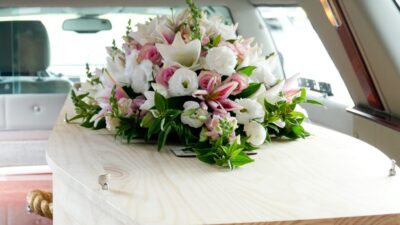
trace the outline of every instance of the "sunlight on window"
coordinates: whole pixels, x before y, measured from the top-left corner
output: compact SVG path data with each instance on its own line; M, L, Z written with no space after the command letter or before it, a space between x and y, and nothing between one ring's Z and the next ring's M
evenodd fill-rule
M354 104L342 79L337 69L307 17L307 15L301 7L260 7L259 10L266 24L270 30L277 48L283 59L284 68L286 76L289 77L296 73L300 73L300 77L314 80L317 82L325 82L331 84L333 95L332 100L344 103L350 105Z

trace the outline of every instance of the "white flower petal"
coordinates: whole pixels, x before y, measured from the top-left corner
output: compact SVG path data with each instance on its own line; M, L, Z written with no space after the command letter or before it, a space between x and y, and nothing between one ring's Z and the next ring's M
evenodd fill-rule
M235 72L235 67L237 63L237 61L235 53L229 48L225 46L220 46L222 47L216 47L209 50L207 55L205 59L206 67L211 70L213 70L223 75L230 75Z
M265 113L263 105L262 105L255 100L254 100L246 98L244 99L239 99L235 101L238 103L241 107L242 105L242 109L233 110L236 115L236 118L239 124L245 124L252 120L263 121Z
M199 128L204 125L205 118L208 118L208 112L205 110L200 108L200 104L194 101L188 101L183 104L184 109L183 113L181 115L181 120L183 124L186 124L194 128Z
M147 60L143 60L140 64L130 63L127 67L126 74L130 81L130 85L134 91L134 92L139 93L143 93L148 90L149 90L150 86L149 82L153 80L153 75L152 77L153 69L153 65L150 60L145 59ZM132 61L136 61L136 59L131 59Z
M266 136L266 131L264 127L260 124L254 121L248 122L250 123L245 124L244 129L245 132L247 137L249 137L249 139L247 141L251 144L255 146L259 146L263 144L265 142Z
M169 85L169 94L172 96L191 96L193 92L197 90L198 88L198 81L197 74L191 70L190 70L186 68L181 68L177 70L176 70L174 74L170 79L168 83Z
M198 39L185 43L181 36L179 31L175 36L173 43L171 45L165 44L156 44L157 49L160 53L165 62L166 65L172 65L177 64L181 66L190 68L197 65L200 56L201 48L201 43Z
M265 94L264 99L266 99L269 103L274 104L277 102L285 99L281 94L282 91L284 86L284 81L281 81L273 87L267 90Z
M155 92L153 91L146 91L145 93L144 91L144 95L146 99L146 101L140 106L140 110L150 110L155 104L154 97L155 99L154 95L155 97Z

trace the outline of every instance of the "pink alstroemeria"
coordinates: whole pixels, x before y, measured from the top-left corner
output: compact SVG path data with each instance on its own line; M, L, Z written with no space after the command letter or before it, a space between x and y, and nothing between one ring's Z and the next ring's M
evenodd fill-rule
M101 119L105 117L107 113L112 111L112 108L109 101L111 96L112 90L115 86L115 97L117 101L121 100L123 98L129 98L129 97L126 92L125 92L121 86L107 70L104 71L105 75L101 77L102 79L103 89L99 90L96 95L95 98L99 105L101 109L98 113L91 118L91 121L94 121L96 126Z
M234 81L225 83L220 85L217 83L218 79L217 77L212 77L209 81L206 90L198 90L193 93L193 97L198 98L203 101L217 113L221 113L223 114L230 111L241 108L242 107L227 97L238 87L238 83Z
M221 83L221 75L216 72L212 71L207 71L203 70L205 71L201 71L198 78L199 83L199 87L203 89L207 89L208 85L210 81L210 80L215 78L215 85L220 85Z

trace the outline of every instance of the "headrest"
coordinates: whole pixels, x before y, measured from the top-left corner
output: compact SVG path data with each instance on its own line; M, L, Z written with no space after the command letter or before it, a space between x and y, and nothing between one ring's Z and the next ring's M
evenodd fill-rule
M2 21L0 24L0 71L1 75L35 75L39 71L44 71L49 65L50 58L48 33L41 21Z

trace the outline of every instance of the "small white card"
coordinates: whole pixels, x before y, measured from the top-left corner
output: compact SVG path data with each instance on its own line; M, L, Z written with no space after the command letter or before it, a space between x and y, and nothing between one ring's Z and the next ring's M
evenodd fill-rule
M191 148L182 146L169 146L170 151L174 153L175 156L180 157L196 157L196 153L191 150Z

